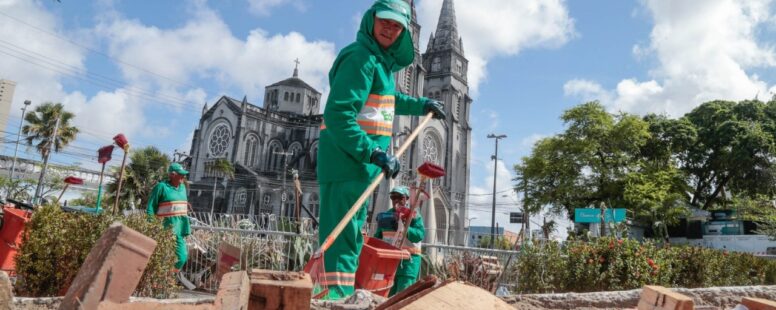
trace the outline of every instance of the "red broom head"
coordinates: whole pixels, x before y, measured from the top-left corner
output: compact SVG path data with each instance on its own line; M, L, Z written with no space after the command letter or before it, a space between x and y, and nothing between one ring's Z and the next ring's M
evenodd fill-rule
M123 134L117 134L113 139L116 145L117 145L121 148L126 151L129 149L129 145L128 140Z
M107 162L111 160L112 153L114 149L114 145L108 145L103 147L98 150L98 163L102 164Z
M445 175L445 171L442 167L429 162L425 162L417 169L418 173L428 178L434 179L441 177Z
M84 181L83 179L71 176L69 176L65 178L64 181L66 184L75 185L81 185L85 182Z

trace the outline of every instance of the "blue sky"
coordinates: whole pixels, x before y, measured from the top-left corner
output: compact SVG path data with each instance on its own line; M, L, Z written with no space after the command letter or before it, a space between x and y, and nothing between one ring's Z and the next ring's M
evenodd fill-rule
M14 139L23 100L62 102L77 115L76 124L84 131L68 154L54 154L53 162L66 163L77 161L93 168L89 154L100 145L107 144L115 133L124 132L136 146L154 145L169 153L176 149L187 151L202 105L224 95L240 98L247 94L249 101L260 105L264 86L290 76L295 58L301 59L300 76L326 94L326 74L338 50L353 40L360 16L371 2L349 0L327 1L299 0L146 1L0 0L0 77L19 82L5 137ZM776 88L776 54L774 50L774 5L772 0L694 0L690 1L652 0L627 1L501 0L455 0L459 28L470 63L470 80L474 98L471 119L473 126L471 189L473 225L489 225L488 204L491 197L493 141L484 137L491 132L509 135L500 143L498 192L510 188L511 167L530 152L532 142L563 130L559 117L563 110L587 100L599 99L609 110L641 114L655 112L679 116L701 103L713 99L767 98ZM442 0L416 0L423 45L435 27ZM518 196L499 197L499 222L503 225ZM7 143L4 152L13 152Z

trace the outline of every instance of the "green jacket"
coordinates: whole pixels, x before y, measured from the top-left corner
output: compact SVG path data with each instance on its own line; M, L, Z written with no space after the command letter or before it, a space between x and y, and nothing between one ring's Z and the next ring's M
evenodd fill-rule
M191 234L190 221L187 212L187 199L186 188L184 184L180 184L177 188L165 180L158 183L151 192L147 206L147 213L149 217L158 217L162 219L164 227L172 229L174 234L181 237L187 236Z
M410 259L403 260L397 270L397 276L412 275L417 276L420 266L421 249L420 244L425 236L425 229L421 215L419 213L412 219L406 232L408 242L405 242L403 249L410 251L412 254ZM400 237L395 235L398 223L395 216L395 210L392 208L377 215L378 226L374 236L387 242L392 243L394 239Z
M365 105L378 96L393 96L396 108L371 114L372 117L379 115L385 123L392 124L394 115L422 115L427 98L415 98L401 93L397 93L393 74L413 62L415 53L410 31L405 29L395 43L386 50L380 47L372 35L375 8L377 3L365 13L355 42L341 50L329 73L330 90L323 116L324 120L320 136L317 169L319 182L358 181L368 182L380 173L380 168L370 163L370 157L375 148L388 149L391 139L390 132L381 134L368 133L361 121L365 115Z

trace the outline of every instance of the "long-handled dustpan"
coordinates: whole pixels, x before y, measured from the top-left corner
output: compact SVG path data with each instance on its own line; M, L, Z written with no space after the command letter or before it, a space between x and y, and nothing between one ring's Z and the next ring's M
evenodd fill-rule
M340 221L339 223L327 237L305 266L304 271L310 274L314 286L313 290L314 298L319 298L328 294L328 287L325 280L324 252L329 248L342 231L347 224L358 211L363 204L380 183L384 177L384 173L382 172L375 177L369 186ZM394 157L400 157L417 137L422 130L432 119L433 113L429 112L421 121L416 129L410 135L395 154Z

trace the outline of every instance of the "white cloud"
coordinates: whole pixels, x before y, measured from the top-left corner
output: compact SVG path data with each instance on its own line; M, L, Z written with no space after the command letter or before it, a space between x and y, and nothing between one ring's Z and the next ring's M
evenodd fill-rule
M469 61L469 84L475 94L480 83L486 79L488 61L496 57L513 56L527 48L561 46L575 36L574 21L570 16L564 0L527 0L523 1L505 0L454 0L459 32L463 40L465 54ZM443 0L423 0L417 4L418 16L423 32L421 37L425 44L430 32L435 30Z
M564 94L567 96L574 96L582 98L582 100L587 101L597 100L605 102L610 101L610 95L601 85L594 81L579 79L574 79L564 83Z
M657 112L679 117L701 103L714 99L739 100L753 98L757 95L761 98L767 98L776 88L753 73L753 69L769 69L776 66L776 55L773 48L774 41L767 36L769 24L774 21L772 0L751 0L747 1L725 0L693 1L643 0L643 4L653 19L654 24L648 45L633 47L634 56L638 59L650 56L657 58L658 66L650 71L651 80L623 79L612 91L601 91L612 95L604 102L610 109L636 113ZM584 97L585 93L567 92L567 95ZM575 84L571 80L566 86Z
M521 147L527 151L530 151L536 143L537 142L542 139L543 139L549 136L548 135L540 134L532 134L528 136L523 138L520 143Z
M133 64L141 63L148 68L153 68L155 75L123 64L119 64L126 79L133 85L146 85L151 82L160 88L162 92L169 92L174 95L180 92L187 94L188 99L179 99L179 103L188 104L190 99L202 100L193 102L198 107L207 98L202 90L189 89L188 83L195 79L211 81L221 89L238 89L248 96L250 101L259 104L265 86L291 76L295 59L300 58L300 77L322 92L326 91L327 72L335 57L334 44L324 41L309 41L301 34L294 32L271 35L260 29L253 29L245 39L235 37L229 28L219 16L207 7L199 6L189 21L179 28L171 29L162 29L119 17L106 19L97 28L98 33L108 41L110 52L114 57ZM230 94L238 97L243 94Z
M249 11L254 14L262 16L266 16L270 14L272 9L282 6L286 5L290 5L294 6L297 10L301 11L305 11L307 9L307 5L304 1L300 0L247 0L249 7Z

